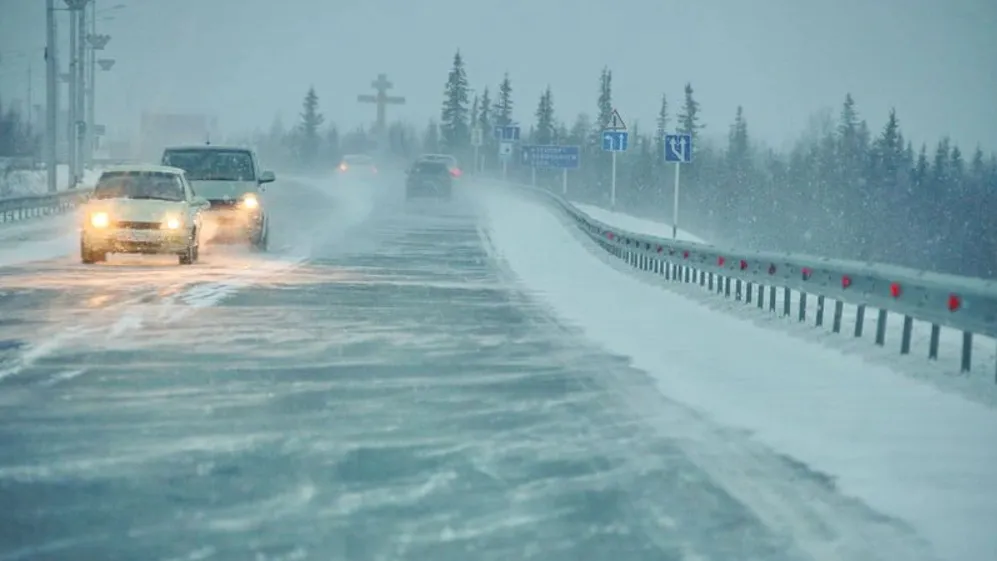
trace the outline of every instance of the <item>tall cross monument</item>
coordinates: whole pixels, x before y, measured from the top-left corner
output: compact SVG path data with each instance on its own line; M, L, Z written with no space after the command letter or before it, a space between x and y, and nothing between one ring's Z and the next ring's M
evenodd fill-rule
M405 98L400 96L391 96L387 95L387 90L393 87L392 83L388 81L386 75L382 73L378 75L377 79L370 84L377 91L377 95L358 95L357 101L363 103L372 103L377 105L377 117L376 124L377 134L383 134L386 130L386 107L388 104L397 105L401 105L405 103Z

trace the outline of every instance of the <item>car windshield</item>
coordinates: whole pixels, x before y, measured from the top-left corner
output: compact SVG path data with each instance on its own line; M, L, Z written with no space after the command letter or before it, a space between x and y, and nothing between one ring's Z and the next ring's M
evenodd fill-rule
M190 181L256 181L252 155L249 151L242 150L220 150L216 149L204 150L166 150L162 164L184 169Z
M417 174L436 174L447 173L448 169L445 163L433 161L424 161L416 163L413 167L412 173Z
M343 157L343 162L349 164L355 165L359 165L372 164L373 162L372 158L368 156L360 155L349 155Z
M163 172L125 171L103 173L94 189L93 199L113 199L118 198L175 201L182 201L186 198L179 175Z

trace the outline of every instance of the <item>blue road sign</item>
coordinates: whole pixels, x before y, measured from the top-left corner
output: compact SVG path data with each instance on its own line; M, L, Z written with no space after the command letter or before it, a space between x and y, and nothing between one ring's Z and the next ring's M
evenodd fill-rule
M664 158L666 162L675 163L691 163L693 156L693 147L692 136L689 134L664 134Z
M621 130L605 130L602 134L602 147L603 151L618 152L626 151L628 147L628 132Z
M508 142L518 142L520 138L520 126L496 126L494 129L494 137L498 140Z
M521 148L521 161L524 165L528 165L539 168L577 169L580 165L580 146L540 145L526 145Z

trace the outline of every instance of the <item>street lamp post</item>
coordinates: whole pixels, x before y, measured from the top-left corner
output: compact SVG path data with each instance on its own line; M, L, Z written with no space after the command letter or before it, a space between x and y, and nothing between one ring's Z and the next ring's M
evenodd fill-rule
M96 73L98 65L97 52L104 50L111 37L105 34L97 34L96 24L99 14L124 8L124 4L118 4L106 9L97 10L96 0L90 0L91 11L90 20L90 30L87 40L89 47L89 83L86 122L86 139L87 163L92 165L94 154L96 150L98 133L95 118L95 93ZM113 61L109 64L100 63L100 69L107 71L113 65ZM102 19L113 19L113 17L107 17Z
M47 0L46 9L46 46L45 50L46 70L46 126L45 149L47 188L48 192L55 192L57 188L57 114L59 105L58 100L58 66L56 50L56 26L54 0Z
M70 54L68 120L67 142L69 161L69 185L71 189L76 186L80 178L82 167L81 157L85 131L85 125L82 121L83 117L84 84L85 28L85 8L89 0L63 0L70 12Z

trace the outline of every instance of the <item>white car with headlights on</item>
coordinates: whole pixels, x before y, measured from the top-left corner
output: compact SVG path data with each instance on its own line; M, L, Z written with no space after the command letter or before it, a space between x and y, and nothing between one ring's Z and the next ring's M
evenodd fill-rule
M161 163L183 169L196 194L208 200L211 206L205 214L205 220L213 233L210 239L214 242L248 242L255 250L266 251L269 239L269 218L262 194L265 190L265 185L276 181L273 172L260 170L256 153L249 148L207 145L169 147L164 150Z
M181 265L195 263L198 258L202 210L211 205L206 199L196 196L181 169L171 167L150 165L109 167L102 173L89 199L83 206L83 220L80 243L81 262L89 264L105 261L108 253L161 254L176 254Z

